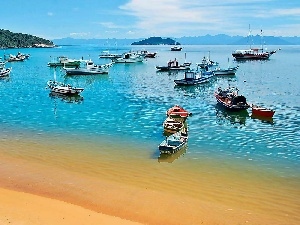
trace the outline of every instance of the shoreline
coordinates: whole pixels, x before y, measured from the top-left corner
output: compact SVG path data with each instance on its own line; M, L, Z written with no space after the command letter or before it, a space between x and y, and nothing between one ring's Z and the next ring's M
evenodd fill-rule
M37 196L80 207L85 210L89 210L106 215L113 218L120 218L142 224L156 225L163 224L175 225L180 224L223 224L227 225L247 223L252 224L296 224L299 219L297 212L297 188L299 183L281 184L283 180L270 178L274 182L272 186L268 186L268 181L257 180L256 174L237 172L232 168L225 175L223 171L218 171L208 165L203 165L194 169L200 170L194 174L185 169L185 165L180 165L176 168L167 163L156 163L145 161L125 161L131 156L120 156L124 161L118 161L116 157L108 158L104 156L94 159L95 155L77 155L76 151L72 149L73 156L58 151L45 156L46 152L51 152L52 147L44 143L38 143L6 141L0 148L0 187L20 193L29 193L31 197ZM13 211L13 205L19 205L17 195L13 195L11 199L14 203L6 210ZM49 214L58 213L57 208L47 209ZM21 150L28 152L29 157L22 154ZM1 218L5 220L5 215L0 214Z

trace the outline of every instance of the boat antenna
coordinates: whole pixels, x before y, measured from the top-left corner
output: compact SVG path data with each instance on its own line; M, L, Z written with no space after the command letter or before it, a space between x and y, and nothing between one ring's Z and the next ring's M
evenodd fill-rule
M264 47L263 44L263 32L261 28L261 51L263 52Z

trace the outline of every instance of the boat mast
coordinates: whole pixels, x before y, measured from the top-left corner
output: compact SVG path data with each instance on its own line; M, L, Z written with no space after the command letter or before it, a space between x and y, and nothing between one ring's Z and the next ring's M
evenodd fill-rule
M250 50L252 48L251 43L251 32L250 25L249 23L249 28L248 39L250 47Z
M263 32L261 28L261 50L263 54L264 45L263 47Z

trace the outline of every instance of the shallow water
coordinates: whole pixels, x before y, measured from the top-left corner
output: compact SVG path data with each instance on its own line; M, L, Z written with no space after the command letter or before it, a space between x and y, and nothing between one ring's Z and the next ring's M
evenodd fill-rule
M91 58L97 63L104 63L105 59L98 59L98 55L106 49L102 46L63 46L58 48L48 49L13 49L3 50L3 54L15 54L19 51L31 54L30 59L24 62L7 63L13 70L9 78L0 80L1 107L0 112L0 140L3 154L97 177L101 175L111 180L161 190L168 190L179 195L189 195L198 199L207 199L217 201L247 203L249 207L295 216L297 211L300 183L299 175L300 149L300 117L300 100L299 77L300 67L298 61L299 46L285 46L267 61L229 62L240 65L236 76L215 78L209 83L192 87L175 87L173 80L184 76L182 72L163 73L156 72L155 65L164 65L171 59L177 58L179 62L190 61L195 65L205 56L220 63L220 67L226 67L232 51L243 46L184 46L183 52L171 52L167 46L144 46L140 47L124 46L117 51L122 52L131 49L157 51L159 56L142 63L128 65L115 64L108 75L66 77L61 69L47 68L47 63L54 57L65 55L71 58ZM179 104L194 114L188 118L189 139L187 148L169 157L159 155L158 145L164 139L162 126L166 110L175 104ZM248 102L266 106L276 111L273 119L268 121L252 118L250 111L238 112L228 112L217 106L213 93L219 86L227 88L228 84L238 87L241 94L247 97ZM53 77L55 72L58 80L85 88L80 98L64 98L50 95L45 83ZM177 186L185 184L185 188L178 190ZM279 46L270 46L269 49L277 49ZM285 205L284 210L280 203Z

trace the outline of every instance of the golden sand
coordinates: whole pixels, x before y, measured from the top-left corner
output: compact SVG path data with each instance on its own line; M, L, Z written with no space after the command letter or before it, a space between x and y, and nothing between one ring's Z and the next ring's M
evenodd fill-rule
M0 197L1 201L0 212L0 223L23 224L142 224L156 225L165 224L171 225L214 224L232 225L237 224L287 224L291 225L296 224L300 221L299 206L299 180L278 177L262 173L253 169L245 168L241 171L230 165L222 165L203 161L201 165L190 163L188 170L184 163L174 166L169 163L159 163L153 159L137 160L137 155L115 155L107 154L108 149L95 153L95 146L88 145L83 154L81 143L62 147L58 144L51 144L46 142L16 141L6 140L0 147Z

